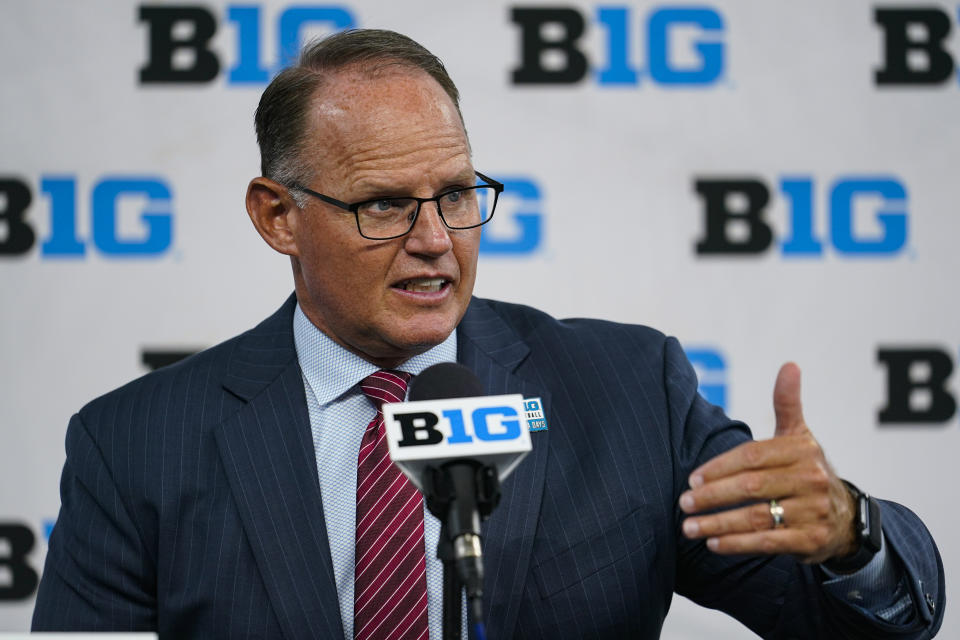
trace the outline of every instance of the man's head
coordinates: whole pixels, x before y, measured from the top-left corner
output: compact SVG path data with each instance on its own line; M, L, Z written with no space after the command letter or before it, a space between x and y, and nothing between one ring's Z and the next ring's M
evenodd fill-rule
M444 340L455 329L467 307L474 285L480 229L449 230L440 219L435 203L425 203L409 234L389 240L369 240L360 235L354 214L311 196L291 185L299 185L346 203L402 196L428 198L476 183L468 143L457 103L457 91L438 60L413 41L392 32L347 31L305 49L298 67L280 73L264 93L255 117L264 175L251 181L247 194L247 211L261 235L275 250L291 256L298 302L312 322L340 345L381 366L394 366Z
M309 177L309 157L304 157L304 142L309 124L308 120L312 99L328 80L346 68L361 69L372 75L391 68L404 67L412 71L419 69L433 78L450 98L462 122L459 106L459 92L440 59L409 37L387 30L364 29L344 31L309 44L302 50L298 63L280 72L263 93L255 115L255 128L261 155L261 174L283 184L303 182Z

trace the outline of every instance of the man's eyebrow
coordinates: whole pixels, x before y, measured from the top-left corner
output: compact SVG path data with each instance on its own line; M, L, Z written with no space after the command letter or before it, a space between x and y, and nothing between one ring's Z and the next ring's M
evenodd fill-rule
M453 178L447 181L450 184L459 184L472 185L476 177L476 172L472 169L465 169L465 170Z
M360 194L362 199L368 199L378 197L410 197L410 190L405 187L399 187L393 183L374 181L364 181L354 185L353 192Z
M408 186L400 187L395 183L374 178L363 178L352 187L354 192L361 195L353 200L366 200L379 197L413 197L414 188ZM445 180L435 192L436 195L448 189L463 186L472 186L476 174L472 169L464 171Z
M399 185L396 181L393 181L388 178L371 177L362 178L350 186L351 197L353 201L364 200L381 197L407 197L411 196L411 192L408 186Z

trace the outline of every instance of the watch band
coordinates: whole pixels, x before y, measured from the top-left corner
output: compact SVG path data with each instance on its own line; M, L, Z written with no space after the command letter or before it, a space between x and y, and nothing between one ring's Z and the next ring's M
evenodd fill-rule
M854 520L854 531L858 547L856 553L843 558L833 558L823 563L824 567L834 573L852 573L866 566L882 546L882 528L880 507L876 500L848 481L842 480L854 499L856 506L856 512Z

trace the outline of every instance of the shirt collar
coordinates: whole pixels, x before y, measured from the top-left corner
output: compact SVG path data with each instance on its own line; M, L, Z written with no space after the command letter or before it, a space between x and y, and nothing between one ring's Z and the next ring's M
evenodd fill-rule
M365 378L381 368L342 347L312 324L303 312L298 302L294 313L293 324L295 346L302 373L313 391L319 405L323 406L340 397ZM441 343L425 352L411 358L400 365L397 369L417 375L433 364L456 361L457 345L456 330Z

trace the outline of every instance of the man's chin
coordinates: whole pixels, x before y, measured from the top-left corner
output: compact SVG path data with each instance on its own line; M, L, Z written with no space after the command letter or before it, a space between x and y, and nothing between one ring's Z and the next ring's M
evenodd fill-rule
M463 314L460 309L448 307L408 315L394 314L387 316L380 316L368 335L370 351L370 355L375 355L379 359L401 362L427 351L447 340L455 330Z
M444 342L456 328L453 325L448 329L443 329L439 330L435 329L408 333L398 338L395 344L403 351L410 352L414 355L424 352Z
M388 341L398 348L396 350L414 355L422 353L444 342L456 328L456 324L448 316L441 319L434 319L428 323L420 322L408 327L398 327Z

